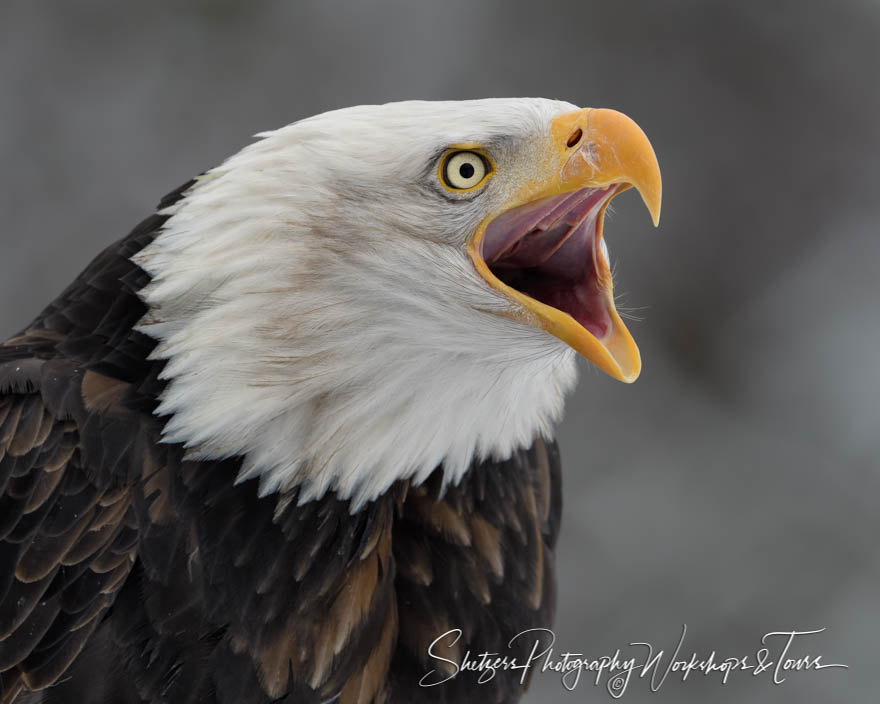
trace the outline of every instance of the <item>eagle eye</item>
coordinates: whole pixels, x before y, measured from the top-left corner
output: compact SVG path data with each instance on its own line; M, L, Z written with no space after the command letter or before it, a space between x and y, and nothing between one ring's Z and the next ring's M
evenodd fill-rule
M455 191L468 191L476 188L482 184L492 172L492 167L487 157L480 153L472 150L458 150L449 152L441 162L440 174L442 183L449 189Z

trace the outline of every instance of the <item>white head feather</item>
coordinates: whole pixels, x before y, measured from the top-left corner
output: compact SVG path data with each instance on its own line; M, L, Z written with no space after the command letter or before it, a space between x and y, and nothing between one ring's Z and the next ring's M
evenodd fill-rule
M576 383L575 354L556 337L499 313L512 312L515 304L479 277L466 253L466 242L487 214L504 202L523 179L537 174L551 119L575 106L536 98L435 103L413 102L351 108L320 115L266 134L199 180L187 196L166 211L172 215L155 241L134 259L153 279L141 294L151 310L139 328L159 341L153 357L166 360L167 389L157 413L166 417L165 441L184 443L193 459L245 457L240 478L261 477L261 494L300 486L300 501L318 497L331 488L358 506L384 492L399 478L422 481L441 464L446 482L458 482L474 458L505 458L540 434L549 435L561 414L564 394ZM450 144L483 143L497 165L497 173L480 193L452 198L437 181L437 162Z

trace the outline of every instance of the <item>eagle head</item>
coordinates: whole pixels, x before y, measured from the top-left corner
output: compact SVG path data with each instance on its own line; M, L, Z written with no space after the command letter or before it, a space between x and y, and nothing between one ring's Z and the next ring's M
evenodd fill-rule
M638 350L614 307L608 256L602 233L603 213L612 198L632 185L639 191L656 225L660 212L661 180L654 152L639 126L619 112L539 99L496 99L458 102L405 102L332 111L271 131L198 179L183 198L164 212L171 217L154 241L134 259L152 278L141 294L149 310L138 328L158 341L153 356L164 361L166 389L157 413L165 417L165 441L184 443L193 459L244 457L240 479L259 477L262 493L297 489L300 502L334 491L357 507L405 477L420 482L442 465L445 481L456 482L475 458L502 458L551 430L576 379L575 357L578 353L618 380L633 381L641 370Z

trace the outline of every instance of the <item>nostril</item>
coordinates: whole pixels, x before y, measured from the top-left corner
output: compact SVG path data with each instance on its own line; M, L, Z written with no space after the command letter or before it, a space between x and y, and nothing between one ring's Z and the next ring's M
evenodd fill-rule
M575 146L581 141L583 134L582 128L576 128L569 137L566 144L569 149Z

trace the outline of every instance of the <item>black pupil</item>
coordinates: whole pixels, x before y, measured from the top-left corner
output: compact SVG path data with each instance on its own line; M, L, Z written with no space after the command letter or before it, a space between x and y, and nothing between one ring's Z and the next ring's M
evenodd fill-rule
M475 171L474 166L470 163L465 163L460 166L459 171L460 176L465 179L470 179L474 175Z

